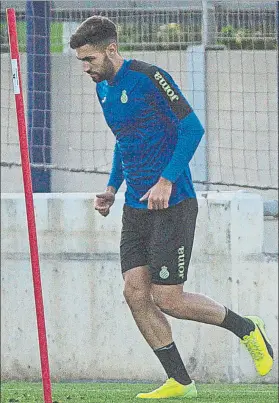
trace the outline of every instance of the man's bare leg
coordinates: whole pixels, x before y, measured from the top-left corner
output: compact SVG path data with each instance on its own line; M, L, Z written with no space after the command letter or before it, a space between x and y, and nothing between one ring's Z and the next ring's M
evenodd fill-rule
M154 302L151 293L151 282L148 267L142 266L130 270L124 273L125 284L124 295L129 306L135 321L140 331L160 361L166 372L169 378L175 379L180 384L189 386L192 382L186 370L182 360L174 342L173 343L171 328L165 316Z
M142 266L130 270L124 273L125 286L124 291L124 296L136 323L143 336L152 349L154 350L172 343L172 333L171 328L165 316L154 302L151 293L151 280L148 267Z
M225 320L226 310L224 306L203 294L184 292L183 289L183 284L173 285L158 285L152 284L152 295L157 306L164 312L171 316L181 319L185 319L204 323L208 324L219 325Z
M203 294L184 292L182 284L176 285L157 285L153 284L151 291L155 302L162 312L179 319L185 319L219 326L231 331L241 339L255 329L254 323L247 319L233 312L226 308L221 304Z

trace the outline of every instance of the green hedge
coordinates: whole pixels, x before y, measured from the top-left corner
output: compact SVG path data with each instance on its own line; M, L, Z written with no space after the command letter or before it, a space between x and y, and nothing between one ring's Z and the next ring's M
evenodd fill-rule
M61 53L63 50L63 23L59 22L52 22L50 26L50 53ZM19 52L26 52L26 22L19 21L17 24L17 29L19 48ZM0 26L1 34L1 47L5 52L9 52L8 41L7 24L2 22Z
M236 29L229 25L224 27L223 27L220 33L220 38L217 43L220 45L225 45L228 49L259 50L272 50L277 48L277 43L276 38L268 37L264 37L264 34L260 32L254 32L248 29L241 29L243 28Z
M132 23L118 26L120 50L149 50L186 49L189 44L201 43L202 39L201 31L192 32L179 24L173 23L161 25L155 25L143 24L140 30ZM229 25L222 28L218 34L217 45L225 45L228 49L259 50L270 50L278 48L276 38L269 37L265 38L263 32L256 32L246 29L236 29ZM51 22L50 29L50 53L59 53L63 52L63 25L66 22ZM26 22L18 21L17 26L20 52L26 52ZM7 27L6 23L1 23L1 52L9 52L7 34Z

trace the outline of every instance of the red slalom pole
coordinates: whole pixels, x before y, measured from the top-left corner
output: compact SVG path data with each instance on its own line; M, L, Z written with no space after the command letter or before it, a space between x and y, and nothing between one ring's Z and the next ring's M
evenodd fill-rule
M27 218L32 271L36 312L41 365L42 378L45 403L52 403L52 397L50 375L45 321L40 269L38 248L33 196L31 174L26 126L23 97L22 92L22 85L17 34L15 9L11 8L6 10L10 48L14 93L15 98L19 137L22 168Z

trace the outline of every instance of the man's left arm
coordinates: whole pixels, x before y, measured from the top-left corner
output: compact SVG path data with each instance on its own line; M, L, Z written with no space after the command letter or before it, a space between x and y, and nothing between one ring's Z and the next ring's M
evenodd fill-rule
M177 142L171 159L162 173L158 182L140 199L141 201L148 200L148 209L160 209L168 207L173 183L175 183L179 177L186 168L193 156L199 144L204 133L204 130L199 120L179 88L170 75L159 68L154 74L150 74L151 83L152 87L150 91L149 98L156 108L162 109L172 122L177 132Z
M161 176L166 179L173 183L177 180L191 160L200 142L204 133L204 130L199 120L194 112L192 112L182 120L181 120L178 126L178 137L176 146L172 157L169 163L164 170Z

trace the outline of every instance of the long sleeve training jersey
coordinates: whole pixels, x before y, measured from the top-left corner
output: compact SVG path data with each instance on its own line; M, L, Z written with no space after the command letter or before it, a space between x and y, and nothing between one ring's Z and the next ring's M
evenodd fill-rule
M147 201L142 202L138 201L149 189L157 183L160 177L170 180L173 184L169 205L174 205L187 198L195 198L196 196L189 167L189 163L202 137L204 130L188 102L170 75L159 67L135 60L124 60L123 65L117 73L112 82L102 81L96 85L97 93L106 121L116 138L112 168L108 184L118 190L125 179L127 187L125 198L125 204L135 208L147 208Z

